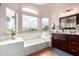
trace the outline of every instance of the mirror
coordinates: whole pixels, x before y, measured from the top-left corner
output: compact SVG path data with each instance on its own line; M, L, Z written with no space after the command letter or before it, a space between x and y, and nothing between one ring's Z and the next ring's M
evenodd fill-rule
M76 29L76 26L77 22L76 24L77 18L78 17L74 16L69 17L71 16L67 17L60 18L60 29Z

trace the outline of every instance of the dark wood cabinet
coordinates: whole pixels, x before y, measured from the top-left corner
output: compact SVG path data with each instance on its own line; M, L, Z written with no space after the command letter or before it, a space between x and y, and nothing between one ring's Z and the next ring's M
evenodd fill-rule
M67 50L67 40L66 36L57 34L55 34L54 37L54 47L61 48L59 49Z
M69 52L75 55L79 55L79 36L77 35L68 35L68 52Z
M59 45L60 47L60 43L59 36L58 35L54 35L54 40L53 44L54 42L54 47L60 48Z
M57 34L53 33L53 38L54 36L53 41L54 48L55 47L61 49L65 51L69 51L67 52L74 54L72 55L76 55L79 56L79 35L74 35L62 34Z
M53 38L54 36L53 40L53 44L55 48L56 47L69 52L73 54L74 55L78 55L79 57L79 35L69 34L63 34L53 33ZM65 17L61 17L59 20L59 24L60 30L61 28L64 33L64 29L79 29L79 12L78 14L70 15Z

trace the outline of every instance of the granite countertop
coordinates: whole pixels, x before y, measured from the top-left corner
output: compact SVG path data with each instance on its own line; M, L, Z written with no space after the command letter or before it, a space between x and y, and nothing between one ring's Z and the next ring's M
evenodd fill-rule
M79 33L61 33L53 32L51 33L58 34L62 34L73 35L79 35Z

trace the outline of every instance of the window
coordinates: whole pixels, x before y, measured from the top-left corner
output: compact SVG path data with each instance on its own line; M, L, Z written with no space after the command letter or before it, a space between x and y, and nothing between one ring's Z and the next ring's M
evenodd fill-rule
M42 18L42 27L43 31L48 31L49 29L49 18Z
M12 10L8 8L6 8L6 12L7 20L7 29L9 30L10 29L14 29L15 31L15 17L16 19L15 11Z
M24 11L34 14L38 15L38 13L34 10L31 8L22 8L22 11Z
M28 15L24 15L22 17L23 19L22 23L23 31L30 32L34 31L38 31L37 24L37 17L27 16Z

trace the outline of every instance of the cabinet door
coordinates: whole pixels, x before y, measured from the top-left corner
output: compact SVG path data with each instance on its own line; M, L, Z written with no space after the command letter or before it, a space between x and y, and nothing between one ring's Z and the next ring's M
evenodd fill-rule
M54 47L60 48L60 42L59 37L56 33L54 36Z
M54 47L56 47L60 48L60 40L59 39L55 39L54 42Z
M65 36L61 36L60 39L60 44L61 42L60 48L64 50L67 50L67 39L65 38L68 38L64 35Z
M54 36L54 47L55 47L59 48L63 50L67 50L67 39L65 38L68 38L64 35L58 34Z

